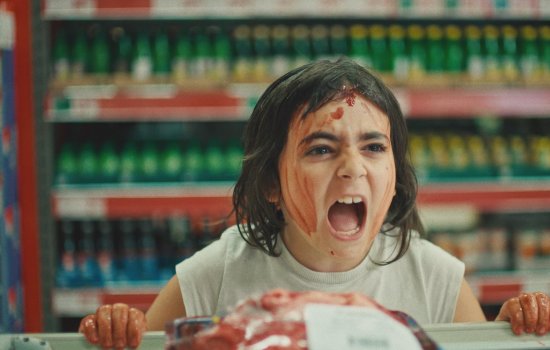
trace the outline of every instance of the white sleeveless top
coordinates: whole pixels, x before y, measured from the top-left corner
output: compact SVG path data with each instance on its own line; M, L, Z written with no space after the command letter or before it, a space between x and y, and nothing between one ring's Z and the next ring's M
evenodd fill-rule
M405 312L421 324L446 323L453 321L455 309L464 273L464 264L440 248L414 234L406 254L397 261L385 266L376 265L372 261L382 262L394 254L396 238L386 234L378 234L371 250L363 262L351 270L343 272L318 272L310 270L299 263L286 248L280 238L278 242L281 253L280 257L272 257L262 251L247 244L238 233L237 226L226 229L219 239L176 266L176 272L181 290L187 316L223 315L241 300L275 288L282 288L299 291L308 290L317 290L331 292L358 292L369 296L388 309Z

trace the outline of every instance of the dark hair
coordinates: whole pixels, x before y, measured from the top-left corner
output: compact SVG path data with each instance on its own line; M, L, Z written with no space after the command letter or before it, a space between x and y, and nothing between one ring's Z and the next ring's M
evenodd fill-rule
M327 61L312 62L289 72L272 83L260 97L247 124L244 134L244 157L241 174L235 186L233 194L233 208L241 236L250 244L260 248L274 257L279 254L275 249L278 237L285 224L282 214L275 203L269 201L280 189L278 166L279 158L286 143L289 126L299 111L303 111L300 117L305 118L308 113L316 111L328 102L342 98L351 91L361 95L376 105L388 116L391 129L391 141L396 171L396 192L385 219L383 227L386 233L398 227L399 245L396 256L383 264L388 264L397 260L404 255L409 246L411 230L415 230L423 234L424 230L416 209L417 181L408 153L408 133L406 124L398 103L392 92L376 77L365 68L347 58L341 58L335 62Z

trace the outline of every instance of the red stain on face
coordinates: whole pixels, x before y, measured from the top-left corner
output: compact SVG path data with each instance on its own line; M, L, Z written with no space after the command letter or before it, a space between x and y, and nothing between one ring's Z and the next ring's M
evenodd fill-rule
M354 106L355 102L355 93L354 95L353 91L347 91L345 96L345 100L349 107L350 105L350 107Z
M330 114L331 118L337 120L341 119L343 116L344 111L342 107L338 107L335 111Z

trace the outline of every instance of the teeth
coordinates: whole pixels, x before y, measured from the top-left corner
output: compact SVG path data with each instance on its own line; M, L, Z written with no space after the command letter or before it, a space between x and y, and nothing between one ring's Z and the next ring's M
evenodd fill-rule
M362 202L362 201L361 197L357 196L353 197L351 196L347 196L345 197L340 198L336 201L339 203L350 204L354 203L358 203Z

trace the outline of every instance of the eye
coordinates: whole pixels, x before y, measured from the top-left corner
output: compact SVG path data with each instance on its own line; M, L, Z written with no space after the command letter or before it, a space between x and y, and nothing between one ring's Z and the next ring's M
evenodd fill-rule
M368 145L367 145L366 149L370 152L381 153L385 152L387 150L387 146L381 143L373 143Z
M317 145L319 146L315 146L309 149L306 153L307 156L316 156L328 154L333 153L333 152L332 148L326 145Z

